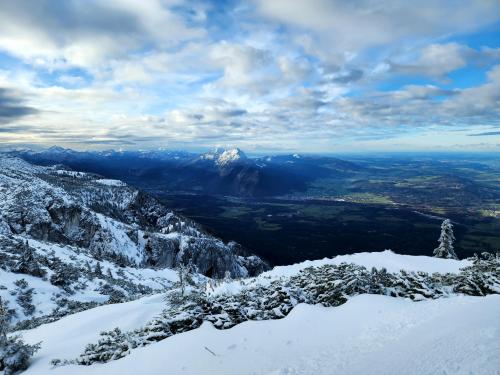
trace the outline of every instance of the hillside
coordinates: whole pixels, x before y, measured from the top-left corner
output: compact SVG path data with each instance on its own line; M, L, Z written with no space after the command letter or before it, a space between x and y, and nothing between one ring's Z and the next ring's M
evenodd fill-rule
M256 256L250 256L235 242L226 243L208 234L197 224L172 212L147 195L117 180L105 179L98 175L64 169L59 166L47 167L35 166L16 158L0 156L0 297L8 302L13 321L31 325L58 318L70 312L78 311L108 302L118 302L161 291L170 286L177 279L174 269L184 264L196 272L197 277L243 277L258 274L268 266Z
M48 361L54 357L75 356L87 341L95 340L95 333L80 335L90 328L121 326L125 328L133 327L139 314L133 314L128 322L114 321L115 314L106 318L103 311L99 316L80 316L78 326L68 320L56 325L25 334L31 343L42 339L46 344L26 374L124 374L148 373L152 375L159 374L201 374L240 375L253 374L375 374L431 374L442 373L465 374L495 374L500 365L500 332L497 319L500 312L500 296L478 297L456 297L438 301L414 302L382 296L362 295L353 298L343 305L335 308L305 305L298 305L289 316L279 321L247 322L226 331L215 330L208 322L199 328L135 351L128 357L101 365L51 368ZM124 305L122 312L130 312ZM214 356L205 347L214 352Z
M177 290L126 303L97 307L21 333L28 343L43 342L42 348L35 356L27 374L80 374L133 374L141 371L151 374L164 373L166 369L172 374L295 374L328 374L332 372L346 374L432 374L446 370L458 374L494 374L499 364L499 329L497 316L500 312L500 258L491 256L461 261L399 255L388 251L379 253L366 253L277 268L253 278L238 281L202 283L180 299Z
M59 166L35 166L17 158L0 155L0 294L3 314L0 320L10 326L9 338L18 333L29 344L41 343L26 374L134 374L138 372L184 374L330 374L393 373L434 374L443 370L459 373L495 374L499 362L500 264L499 254L487 253L461 260L402 255L390 251L359 253L303 262L271 269L257 256L250 255L235 242L226 243L204 231L198 224L174 213L146 194L116 180ZM423 365L417 358L426 358Z

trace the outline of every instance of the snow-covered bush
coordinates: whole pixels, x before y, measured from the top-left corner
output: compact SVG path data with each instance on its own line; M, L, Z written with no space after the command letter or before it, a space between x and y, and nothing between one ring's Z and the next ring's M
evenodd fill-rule
M177 289L167 293L167 307L163 312L140 329L125 333L117 330L101 333L102 338L98 343L87 346L83 354L72 362L87 365L97 362L103 362L127 355L133 348L146 345L198 327L205 321L210 321L217 329L228 329L239 323L250 320L263 320L284 318L298 303L320 304L327 306L337 306L343 304L352 296L366 293L408 298L415 301L440 298L456 293L478 296L500 292L500 256L488 254L474 260L472 265L463 269L457 274L430 274L423 272L412 272L402 271L390 274L385 268L368 270L362 266L346 263L305 268L293 276L276 279L266 283L254 283L243 285L234 292L216 293L212 285L197 288L191 286L186 288L184 296Z
M18 295L17 296L16 300L23 310L26 315L32 315L35 311L35 307L32 302L32 298L34 289L29 287L28 283L25 279L21 279L14 282L16 289L14 292Z
M0 299L0 371L3 370L5 375L10 375L28 368L30 359L36 351L40 349L40 344L31 345L24 343L20 336L16 335L7 335L9 328L9 312L6 304Z
M25 243L21 243L18 245L20 254L21 254L19 259L14 266L12 270L14 272L27 274L36 277L43 277L46 275L46 271L42 268L32 248L29 245L27 240Z

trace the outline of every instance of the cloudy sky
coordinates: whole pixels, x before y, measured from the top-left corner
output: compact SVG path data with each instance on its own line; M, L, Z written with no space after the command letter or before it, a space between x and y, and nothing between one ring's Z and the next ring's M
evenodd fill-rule
M79 149L121 148L126 149L167 148L202 149L217 146L238 146L248 151L292 151L313 152L429 150L500 150L500 0L459 1L307 0L190 1L176 0L0 0L0 147L43 146L58 145Z

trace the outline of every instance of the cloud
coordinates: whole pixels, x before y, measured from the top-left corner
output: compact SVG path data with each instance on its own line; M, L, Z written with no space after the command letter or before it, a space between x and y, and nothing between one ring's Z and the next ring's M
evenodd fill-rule
M334 82L340 83L344 84L352 82L355 82L359 80L363 77L364 73L362 70L358 69L351 69L353 70L344 71L333 75L332 80Z
M463 67L467 64L466 59L466 55L471 49L467 47L456 43L449 43L445 44L433 44L426 46L420 50L419 57L408 63L392 63L392 71L398 73L429 76L436 78L440 78L445 74Z
M419 49L416 53L412 52L407 52L399 56L393 57L388 63L388 69L390 69L391 73L424 76L442 80L446 74L462 68L468 65L485 66L500 61L500 48L488 48L484 47L477 50L455 42L440 44L430 44Z
M29 63L52 68L56 67L75 66L95 69L110 59L124 57L132 51L140 51L147 45L159 47L172 47L185 40L203 36L203 29L187 26L182 17L176 14L171 8L181 2L173 0L168 1L151 0L138 2L129 0L99 1L82 2L77 0L61 1L40 0L34 3L26 0L20 0L13 2L2 2L0 14L0 49L20 58Z
M359 53L362 49L404 41L418 37L429 37L462 31L469 31L495 21L500 11L500 3L493 1L464 1L458 6L453 0L436 2L431 0L424 0L417 3L393 0L381 1L360 0L348 2L340 0L276 0L272 1L262 0L255 0L259 12L266 17L303 32L312 32L315 36L311 48L321 49L323 54L337 57L343 53ZM333 49L327 46L336 46Z
M5 124L27 116L32 115L38 112L35 108L28 106L24 105L22 100L18 93L12 90L3 88L0 87L0 124Z
M484 132L473 134L468 134L468 136L495 136L500 135L500 131L493 131L489 132Z
M231 144L243 147L329 150L345 142L354 145L431 132L435 129L478 128L477 132L499 123L499 69L500 49L467 42L467 35L496 20L500 5L493 1L464 1L460 7L453 1L423 1L418 4L388 0L381 1L293 0L212 2L203 0L192 2L182 0L40 1L19 0L0 4L0 87L0 121L5 124L0 132L0 143L39 144L67 144L73 147L141 147ZM449 72L473 71L479 77L487 76L484 83L454 83Z

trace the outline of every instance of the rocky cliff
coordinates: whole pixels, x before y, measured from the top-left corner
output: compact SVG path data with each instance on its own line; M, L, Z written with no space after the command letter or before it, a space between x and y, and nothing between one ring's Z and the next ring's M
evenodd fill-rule
M16 158L0 155L0 234L18 236L56 244L74 246L85 250L97 259L103 258L120 264L137 267L174 268L181 264L191 264L196 271L206 276L220 278L228 272L234 277L252 276L261 272L267 267L257 256L249 256L235 243L226 243L208 234L197 224L172 212L148 195L130 187L118 180L105 179L97 175L63 169L59 166L45 167L35 166Z

